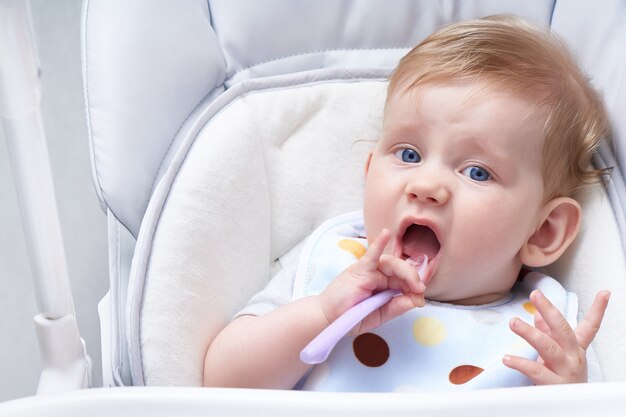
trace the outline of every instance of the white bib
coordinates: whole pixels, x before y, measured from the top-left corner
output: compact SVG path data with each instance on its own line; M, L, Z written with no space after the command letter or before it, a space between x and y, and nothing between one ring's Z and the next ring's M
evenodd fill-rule
M502 358L506 353L536 360L538 355L534 349L508 328L511 317L518 317L532 325L535 310L527 297L533 289L540 289L563 314L571 325L575 325L577 310L577 298L575 294L567 292L556 280L537 272L532 272L514 286L509 294L498 302L477 306L464 306L428 301L426 307L414 309L367 333L357 336L346 336L337 345L325 363L315 366L303 382L303 389L323 391L358 391L459 390L512 386L531 385L531 381L522 374L503 365ZM303 249L294 285L294 299L320 293L337 275L363 255L367 247L361 211L332 218L320 226L311 236Z

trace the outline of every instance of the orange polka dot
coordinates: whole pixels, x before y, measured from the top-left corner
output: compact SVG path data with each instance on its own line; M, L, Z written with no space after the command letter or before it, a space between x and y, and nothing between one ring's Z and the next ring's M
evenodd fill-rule
M537 311L534 305L530 302L525 302L523 305L523 307L529 314L534 315L538 312Z
M356 259L360 259L366 252L366 248L360 243L354 240L350 239L343 239L338 242L338 246L342 249L351 253Z
M484 369L473 365L463 365L455 367L450 373L449 376L449 380L452 384L459 385L464 384L468 382L477 376L484 371Z

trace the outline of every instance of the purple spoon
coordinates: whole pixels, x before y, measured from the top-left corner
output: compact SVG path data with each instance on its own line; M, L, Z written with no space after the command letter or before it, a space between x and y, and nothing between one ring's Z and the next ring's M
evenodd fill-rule
M387 303L395 296L402 294L401 290L396 290L388 289L375 294L363 300L349 309L327 327L317 336L301 351L300 356L301 361L308 364L318 364L325 361L336 344L356 325L373 311ZM422 277L428 264L428 256L422 255L417 259L409 258L405 260L418 269L419 276Z

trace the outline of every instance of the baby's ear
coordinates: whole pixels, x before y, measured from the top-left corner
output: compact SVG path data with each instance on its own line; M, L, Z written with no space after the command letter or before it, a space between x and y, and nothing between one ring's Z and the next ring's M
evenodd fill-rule
M530 236L520 253L522 263L530 267L538 267L547 265L557 260L575 239L579 231L581 219L581 208L578 202L571 198L565 197L558 197L546 203L540 213L538 229Z

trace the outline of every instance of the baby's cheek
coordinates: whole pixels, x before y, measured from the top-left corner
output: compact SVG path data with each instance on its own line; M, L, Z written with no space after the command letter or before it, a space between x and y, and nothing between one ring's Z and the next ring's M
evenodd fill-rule
M485 210L479 211L473 215L467 216L463 219L464 226L462 236L465 240L487 252L509 246L516 246L521 245L527 234L529 220L527 214L517 214L518 209L512 210L505 205L500 205L496 202L493 210Z

